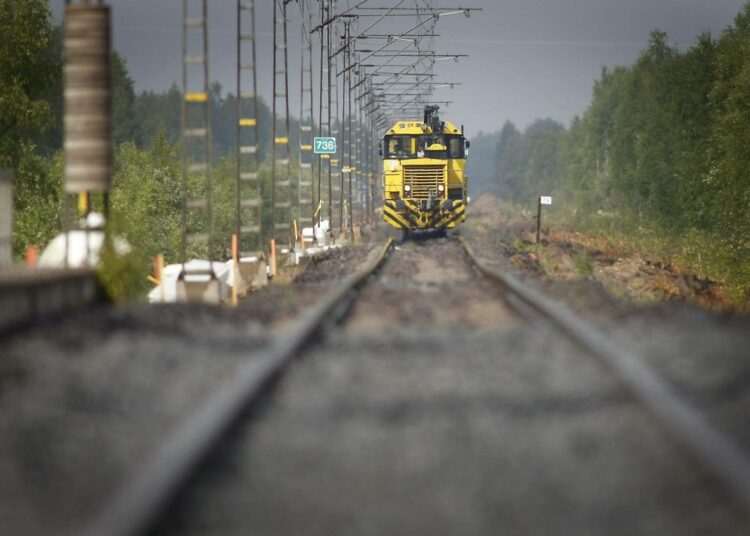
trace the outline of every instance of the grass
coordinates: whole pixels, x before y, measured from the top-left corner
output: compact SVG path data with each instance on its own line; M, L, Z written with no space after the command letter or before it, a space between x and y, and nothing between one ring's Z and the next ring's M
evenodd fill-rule
M572 257L577 273L585 277L590 277L593 273L594 265L594 261L592 257L589 252L585 250L574 254L573 253Z

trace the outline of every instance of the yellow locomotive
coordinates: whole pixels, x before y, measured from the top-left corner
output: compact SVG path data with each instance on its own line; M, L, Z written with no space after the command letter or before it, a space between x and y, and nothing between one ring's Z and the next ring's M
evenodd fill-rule
M455 227L465 220L468 180L464 173L469 142L464 138L463 130L448 122L441 122L438 115L439 106L426 106L423 121L399 121L385 133L380 153L384 160L383 189L383 216L387 223L406 232L435 231L443 233L449 228Z

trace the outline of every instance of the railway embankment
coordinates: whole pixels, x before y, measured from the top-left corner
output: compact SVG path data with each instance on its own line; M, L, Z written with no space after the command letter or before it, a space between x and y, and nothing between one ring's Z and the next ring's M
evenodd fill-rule
M518 211L492 196L483 196L472 205L467 225L461 231L485 260L521 277L524 283L569 306L593 326L603 331L620 346L636 354L710 416L717 427L750 449L750 422L749 418L750 398L750 315L734 312L734 305L726 296L721 285L677 268L668 260L649 257L627 245L619 245L600 237L594 237L562 227L542 225L541 245L535 245L535 224L520 216Z
M583 231L566 224L548 223L546 213L543 218L539 244L536 243L536 216L487 193L473 202L469 210L471 215L461 232L475 242L478 250L489 257L504 261L507 268L544 282L562 282L554 289L574 288L581 283L587 288L599 287L618 302L641 305L669 302L693 304L705 309L730 312L741 310L747 306L731 296L721 281L713 280L691 269L678 259L663 252L646 248L636 242ZM585 302L582 309L589 307L590 302Z
M5 534L61 534L84 522L120 481L152 451L176 425L228 381L240 366L268 346L275 329L283 326L366 259L369 246L334 251L313 260L302 273L293 268L284 269L283 282L266 287L236 308L178 304L150 305L140 304L73 307L0 337L0 517Z
M515 533L638 534L736 534L746 531L748 521L725 490L600 362L478 272L454 237L398 242L378 272L367 277L345 311L337 311L220 446L162 519L157 534L332 534L497 533L499 527L511 527ZM144 461L201 407L233 382L235 376L296 327L297 320L383 248L383 240L317 256L302 270L285 271L274 283L251 295L235 309L192 305L96 307L4 337L0 374L0 515L13 534L65 533L86 524L129 475L142 473ZM526 285L567 304L618 345L641 358L743 450L750 452L747 417L750 398L747 318L709 311L683 302L640 303L617 296L591 277L552 278L510 230L480 217L461 233L484 262L520 277Z
M333 329L289 368L265 403L248 417L184 493L156 531L160 534L407 534L704 534L731 534L745 530L747 523L710 479L601 363L531 312L509 301L502 288L478 273L454 237L398 243L381 270L368 281L339 327Z

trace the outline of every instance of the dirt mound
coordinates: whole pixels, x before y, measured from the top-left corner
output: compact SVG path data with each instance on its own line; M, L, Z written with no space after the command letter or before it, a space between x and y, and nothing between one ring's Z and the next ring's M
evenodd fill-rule
M486 193L470 204L472 213L479 214L497 214L502 212L507 209L506 203L500 199L489 193Z

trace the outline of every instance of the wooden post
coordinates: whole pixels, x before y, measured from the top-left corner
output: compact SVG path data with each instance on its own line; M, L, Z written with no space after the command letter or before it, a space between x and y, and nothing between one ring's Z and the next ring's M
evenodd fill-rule
M8 169L0 169L0 267L8 267L13 263L12 250L13 222L13 188L14 176L12 171Z
M238 235L234 233L231 240L231 250L233 265L233 275L231 299L232 305L236 306L238 302L239 267L238 248Z
M540 196L538 200L537 228L536 237L536 243L539 245L540 241L541 219L542 205L552 205L553 198L550 196Z
M538 199L537 227L536 232L536 244L539 244L540 240L541 215L542 207L542 200L540 196Z
M274 277L276 273L276 267L277 269L276 260L276 246L275 239L271 239L270 241L271 255L271 277Z

